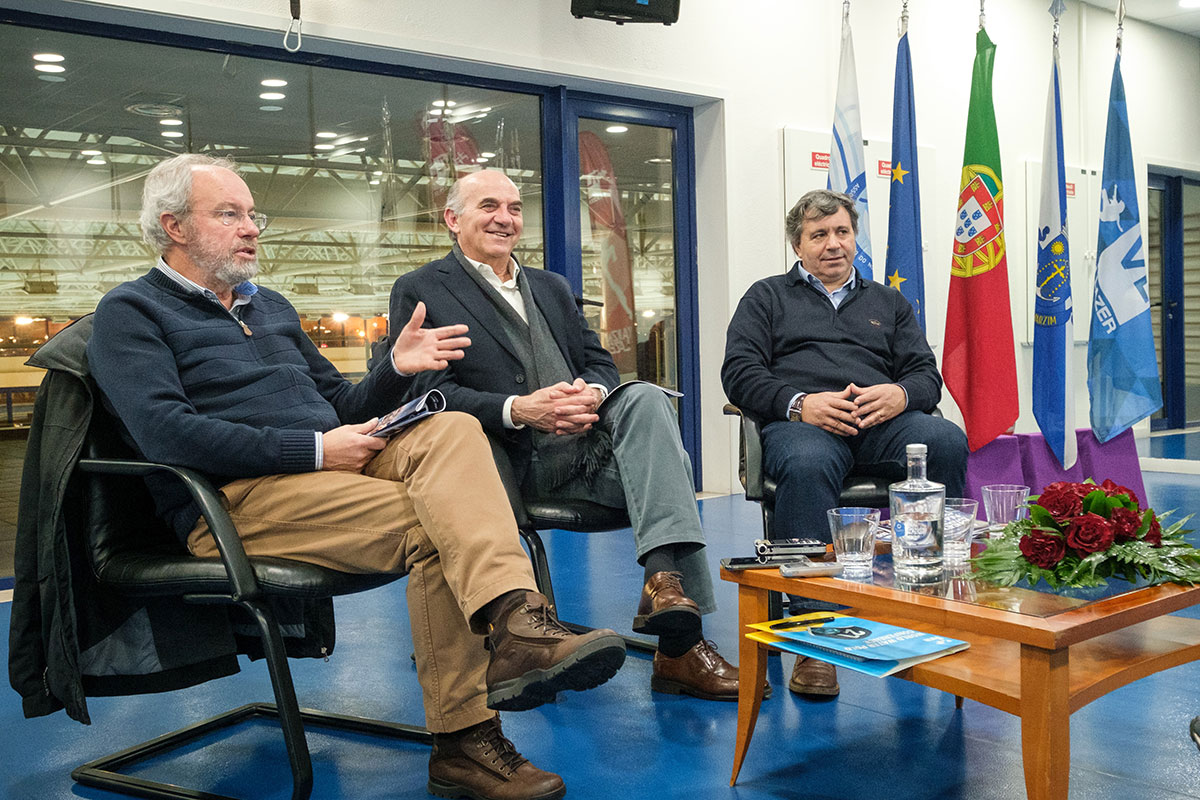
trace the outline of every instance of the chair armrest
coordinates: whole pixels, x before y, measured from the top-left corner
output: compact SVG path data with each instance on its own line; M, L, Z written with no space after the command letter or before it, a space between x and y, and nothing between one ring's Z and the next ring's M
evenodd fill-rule
M724 407L724 414L739 417L740 440L739 445L739 478L745 491L746 500L761 501L764 497L764 484L761 436L761 427L758 421L735 405L726 403Z
M198 506L215 540L221 560L229 577L233 600L254 600L262 596L260 587L235 525L220 500L217 492L208 479L191 469L158 463L126 459L82 458L78 463L78 469L84 472L135 477L144 477L156 472L168 472L180 479Z

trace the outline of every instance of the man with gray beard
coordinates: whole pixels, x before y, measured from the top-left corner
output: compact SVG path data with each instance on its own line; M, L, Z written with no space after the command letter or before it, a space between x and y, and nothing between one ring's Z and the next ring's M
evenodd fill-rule
M413 647L428 728L435 735L427 789L438 796L498 800L556 800L566 792L560 777L529 764L502 733L497 710L519 711L553 701L558 691L591 689L610 678L624 661L624 642L610 630L575 635L558 621L546 598L539 594L483 430L471 415L453 412L437 414L386 439L370 436L380 415L397 406L419 372L443 369L470 345L465 324L423 329L426 308L420 302L396 335L389 356L356 385L346 381L305 335L295 310L279 293L253 285L259 236L266 222L230 161L185 154L163 161L148 174L143 194L142 235L162 255L148 274L110 290L97 307L87 358L106 407L123 422L125 439L147 459L197 469L216 483L249 555L297 559L344 572L406 574ZM180 483L164 476L151 485L158 512L196 557L217 555L212 534Z

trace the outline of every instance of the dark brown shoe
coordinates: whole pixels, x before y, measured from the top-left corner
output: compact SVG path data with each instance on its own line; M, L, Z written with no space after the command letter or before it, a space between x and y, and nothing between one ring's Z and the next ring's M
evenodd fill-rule
M796 660L788 686L793 693L804 695L835 696L841 691L837 681L836 668L831 664L807 657L798 656Z
M427 788L430 794L447 798L469 798L473 800L557 800L565 795L565 786L560 776L536 768L518 752L512 742L503 735L498 716L456 733L434 734Z
M488 640L491 657L486 676L488 692L487 706L492 709L512 711L529 709L554 700L557 692L567 690L581 691L601 685L617 672L625 658L625 644L620 636L607 628L576 635L558 620L552 607L544 595L529 591L522 602L514 603L512 609L492 624Z
M733 701L738 700L739 682L738 668L730 664L719 654L713 642L703 639L682 656L671 658L656 652L654 657L651 685L653 691L671 694L684 694L708 700ZM771 686L764 685L764 699L771 696Z
M701 617L697 604L683 593L680 572L655 572L644 586L632 627L635 632L651 635L678 634L700 629Z

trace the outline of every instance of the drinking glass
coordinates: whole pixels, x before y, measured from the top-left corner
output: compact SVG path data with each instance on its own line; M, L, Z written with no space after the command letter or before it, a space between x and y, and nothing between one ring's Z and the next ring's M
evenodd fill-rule
M843 565L843 576L850 578L863 577L872 573L876 534L881 513L878 509L861 507L841 507L831 509L827 512L835 555L838 562Z
M1027 509L1024 505L1030 491L1029 486L1009 484L994 484L982 486L983 503L988 523L989 538L1000 536L1007 524L1027 516Z
M945 499L944 510L943 533L943 559L948 564L960 564L970 557L972 541L977 513L978 501L968 498L949 498Z

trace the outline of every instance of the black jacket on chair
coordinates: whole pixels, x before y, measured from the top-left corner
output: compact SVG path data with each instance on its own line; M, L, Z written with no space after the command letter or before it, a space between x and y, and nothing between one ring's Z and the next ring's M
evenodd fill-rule
M99 407L96 388L88 373L85 349L93 321L88 315L60 332L26 362L47 370L37 395L21 483L15 554L15 582L9 638L9 673L11 686L21 695L26 718L64 710L75 720L90 723L85 696L119 695L174 690L238 672L237 652L259 657L262 649L256 636L247 636L229 607L190 604L177 597L127 597L103 585L93 575L89 554L89 525L137 526L139 536L162 536L163 546L182 547L166 524L152 516L152 500L140 481L103 484L103 492L121 491L120 497L105 496L97 503L97 485L74 472L89 436L97 433L95 426L115 424ZM332 652L334 640L332 604L327 598L280 610L281 621L297 623L303 635L287 641L290 656L320 656Z

